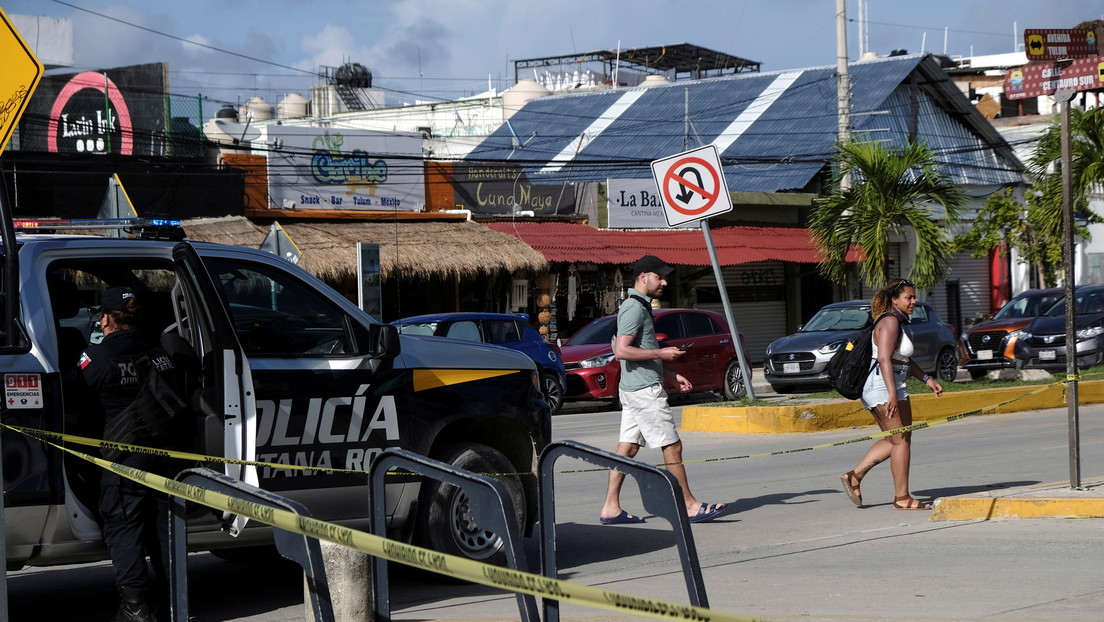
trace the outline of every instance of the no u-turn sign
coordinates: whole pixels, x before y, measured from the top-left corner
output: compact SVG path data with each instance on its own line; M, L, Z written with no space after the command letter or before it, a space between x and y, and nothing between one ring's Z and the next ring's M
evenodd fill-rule
M731 211L733 207L720 163L719 153L714 144L651 162L651 166L663 205L668 225L672 227Z

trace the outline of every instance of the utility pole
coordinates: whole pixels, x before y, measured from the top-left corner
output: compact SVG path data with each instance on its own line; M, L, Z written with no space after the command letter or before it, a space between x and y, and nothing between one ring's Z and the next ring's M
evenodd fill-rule
M838 143L844 143L850 140L850 78L848 70L847 26L846 15L846 0L836 0L837 56L838 126ZM850 173L846 172L841 184L844 189L850 187L851 181Z

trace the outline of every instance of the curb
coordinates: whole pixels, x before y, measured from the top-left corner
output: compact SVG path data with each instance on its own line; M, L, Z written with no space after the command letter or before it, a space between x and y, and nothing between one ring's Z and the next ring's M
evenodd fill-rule
M936 499L929 521L978 520L1051 517L1070 518L1104 518L1104 490L1101 486L1102 478L1096 478L1094 483L1082 485L1082 490L1070 489L1068 483L1056 483L1023 488L941 498Z
M682 411L681 429L685 431L752 434L817 432L874 425L871 416L858 400L841 400L829 402L783 406L723 407L685 406ZM1065 399L1066 383L1060 383L1039 391L1042 385L946 393L940 399L929 393L911 396L914 423L939 419L953 415L982 411L978 414L1006 413L1068 406ZM1104 403L1104 380L1078 382L1079 404Z

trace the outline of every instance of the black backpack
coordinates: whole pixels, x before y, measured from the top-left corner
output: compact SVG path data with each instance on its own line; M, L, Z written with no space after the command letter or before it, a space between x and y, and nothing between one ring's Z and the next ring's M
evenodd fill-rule
M866 379L876 363L871 361L872 349L872 333L878 321L891 314L885 313L863 329L850 341L839 348L829 361L827 371L833 389L848 399L857 399L861 396Z

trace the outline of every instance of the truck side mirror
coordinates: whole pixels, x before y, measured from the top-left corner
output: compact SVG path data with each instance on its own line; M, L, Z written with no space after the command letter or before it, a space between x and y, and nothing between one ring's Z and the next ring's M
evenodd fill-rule
M399 333L397 327L389 324L372 324L369 328L369 352L373 358L377 358L394 359L400 352L400 346Z

